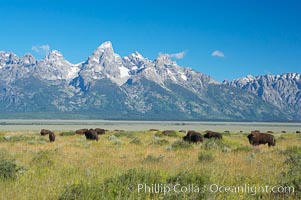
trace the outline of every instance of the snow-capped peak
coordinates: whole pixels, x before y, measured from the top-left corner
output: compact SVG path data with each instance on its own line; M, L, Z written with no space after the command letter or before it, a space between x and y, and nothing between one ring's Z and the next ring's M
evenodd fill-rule
M136 51L130 55L130 57L135 58L142 60L146 59L137 51Z
M105 51L107 49L113 49L113 47L111 41L107 41L103 43L97 48L96 52L97 51Z
M36 63L37 62L35 58L32 54L28 53L24 55L22 59L22 64L23 62L24 66L28 67L29 66L35 65Z
M167 54L158 54L160 55L156 58L155 62L158 63L166 64L167 65L172 64L176 64L175 62L171 60L170 56Z
M51 50L53 51L50 51L46 57L46 59L50 59L48 60L59 58L63 58L63 57L62 53L56 50Z
M10 52L0 51L0 67L1 69L4 65L9 64L16 64L18 63L20 59L19 58L16 54Z

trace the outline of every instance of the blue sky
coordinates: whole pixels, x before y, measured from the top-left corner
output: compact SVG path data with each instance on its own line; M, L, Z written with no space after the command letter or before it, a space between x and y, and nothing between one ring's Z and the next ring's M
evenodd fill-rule
M74 63L85 60L102 42L110 40L113 44L114 50L122 56L127 55L137 50L145 57L155 59L159 53L174 53L185 52L184 58L175 60L179 64L209 75L218 81L229 80L247 75L278 74L289 72L301 73L301 2L290 0L285 1L253 0L210 0L206 1L188 0L160 1L156 0L136 1L92 1L88 0L82 1L47 0L33 1L11 1L1 1L0 12L0 50L11 51L22 57L27 52L33 53L36 57L41 58L43 53L36 53L32 48L44 45L44 49L56 49L62 52L66 59Z

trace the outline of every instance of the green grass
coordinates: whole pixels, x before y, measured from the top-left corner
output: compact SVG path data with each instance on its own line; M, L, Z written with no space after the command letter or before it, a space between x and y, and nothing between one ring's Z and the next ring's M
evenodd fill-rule
M213 184L224 186L262 185L277 186L293 185L296 189L295 195L285 193L285 199L300 199L300 173L301 169L300 158L301 152L300 147L301 141L298 134L285 134L279 133L275 134L277 139L276 146L270 148L266 146L252 147L249 143L245 134L225 134L222 140L209 140L205 139L203 143L192 144L182 141L180 137L161 137L151 132L110 132L100 136L98 141L86 141L85 136L68 134L62 136L58 134L54 143L50 143L46 137L41 136L35 132L26 132L4 132L0 134L0 185L0 199L119 199L245 199L249 200L256 199L276 199L277 195L269 193L258 193L254 195L247 193L233 193L211 192L209 187ZM137 192L137 185L144 183L148 185L155 184L161 184L168 186L180 185L185 186L193 184L203 190L198 193L179 193L171 192L164 195L163 193Z

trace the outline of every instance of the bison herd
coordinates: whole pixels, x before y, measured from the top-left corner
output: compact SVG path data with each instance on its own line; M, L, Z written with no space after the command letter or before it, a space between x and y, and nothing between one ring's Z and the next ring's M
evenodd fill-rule
M247 137L251 145L256 146L263 144L263 145L268 144L269 147L274 146L275 146L276 142L275 138L272 134L273 132L268 130L265 134L257 130L254 131L251 131L251 132ZM217 132L211 131L209 130L205 131L204 136L200 133L193 130L190 130L186 132L188 133L183 137L183 140L188 142L190 143L194 143L203 142L205 138L210 139L212 138L221 140L222 138L222 134ZM98 135L102 135L106 133L107 130L99 128L94 128L96 129L80 129L75 131L76 134L81 135L85 135L86 139L89 140L94 140L98 141ZM40 132L41 136L49 135L49 140L50 142L54 142L56 136L54 132L46 129L42 129ZM168 130L162 132L163 135L167 135L172 131ZM160 131L157 129L151 129L148 131ZM180 133L185 133L185 131L181 129ZM296 131L296 133L301 133L298 131ZM117 130L120 131L122 130Z
M183 137L183 140L189 142L197 143L198 142L203 142L204 139L202 138L208 138L208 139L212 138L217 139L222 139L222 134L217 132L209 131L210 130L206 131L205 132L204 137L201 133L194 131L191 130L187 132L186 136Z
M95 128L97 129L80 129L75 131L75 133L81 135L85 135L86 139L89 140L94 140L98 141L98 135L100 135L105 134L105 133L107 130L99 128ZM40 133L42 136L49 135L49 140L50 142L54 142L55 140L55 133L51 131L46 129L42 129L40 132Z

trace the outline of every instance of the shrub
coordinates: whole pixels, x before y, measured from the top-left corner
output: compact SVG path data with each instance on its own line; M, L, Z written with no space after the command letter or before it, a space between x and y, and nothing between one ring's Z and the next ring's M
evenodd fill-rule
M39 138L27 141L27 144L32 144L30 145L37 144L44 144L48 142L48 140L43 137L39 137Z
M156 133L155 135L154 133L154 137L161 138L164 136L164 135L160 133Z
M0 142L15 142L28 141L33 140L36 138L32 136L17 135L17 136L6 135L8 136L1 136L0 138Z
M164 130L166 131L162 131L161 135L165 136L174 137L178 137L177 132L173 130Z
M168 141L164 139L160 139L159 137L154 136L151 144L156 145L162 145L169 144L169 142Z
M135 138L135 135L133 133L129 132L118 132L114 134L112 134L116 137L126 137L131 139Z
M209 181L209 176L202 173L183 172L175 175L166 177L161 175L158 171L147 171L143 169L131 169L126 171L120 175L110 178L106 179L101 183L87 183L73 184L65 187L62 193L59 198L60 200L79 199L77 200L84 199L171 199L169 200L178 199L204 199L205 194L202 190ZM138 185L143 184L149 187L153 187L158 184L172 187L176 185L178 186L177 189L180 190L184 186L192 185L197 186L201 189L200 192L191 193L187 192L175 192L171 189L170 193L165 194L165 196L163 192L148 192L148 190L138 192Z
M287 159L285 160L285 164L288 165L288 171L281 174L280 178L279 176L280 182L280 184L285 186L289 186L289 187L293 186L295 191L294 191L296 196L300 198L301 198L301 172L300 174L301 168L301 147L299 146L291 146L293 147L289 147L283 152L286 156L287 154Z
M142 161L147 162L159 162L163 160L164 156L161 155L157 156L149 155Z
M66 187L62 194L60 195L59 200L71 200L82 199L84 198L83 193L85 189L85 185L82 183L76 183L71 185L70 185Z
M241 145L234 149L235 152L248 152L252 151L252 147L251 146Z
M212 149L217 149L221 150L225 148L225 147L230 148L230 146L226 144L221 140L217 139L208 139L209 140L205 140L203 143L202 147L207 150Z
M58 135L63 136L72 136L76 134L74 131L65 131L67 132L62 132Z
M19 172L23 171L24 168L22 167L18 167L15 161L16 160L5 159L1 159L0 162L0 178L1 180L16 179Z
M54 163L52 157L53 159L52 153L53 155L53 152L48 150L42 150L44 151L40 151L36 153L35 153L32 159L31 164L34 166L45 167L49 167L53 165Z
M162 183L162 178L158 172L148 171L135 169L131 169L118 176L106 179L102 183L98 183L82 184L84 183L77 184L73 184L69 186L65 187L63 192L59 198L60 200L79 199L151 199L157 194L149 193L138 193L137 186L144 183L151 185L151 184L155 184Z
M136 145L141 144L141 142L139 138L138 137L134 138L131 142L130 140L130 144L138 144Z
M179 192L175 193L173 192L168 194L165 199L206 199L206 186L209 182L211 178L207 175L210 173L206 173L202 172L203 173L195 172L189 172L185 171L173 176L171 176L167 178L167 183L168 183L174 186L176 185L180 186L176 188L180 189L182 187L185 189L186 186L196 186L199 190L199 192L187 192L189 193L183 192Z
M116 145L121 145L122 143L122 141L114 135L111 135L107 138L112 141L114 141L112 142Z
M181 140L178 140L176 141L170 146L174 149L182 149L184 148L185 149L194 147L193 146L193 145L185 141Z
M212 153L208 152L200 152L198 156L198 160L202 162L203 161L212 161L214 159Z

